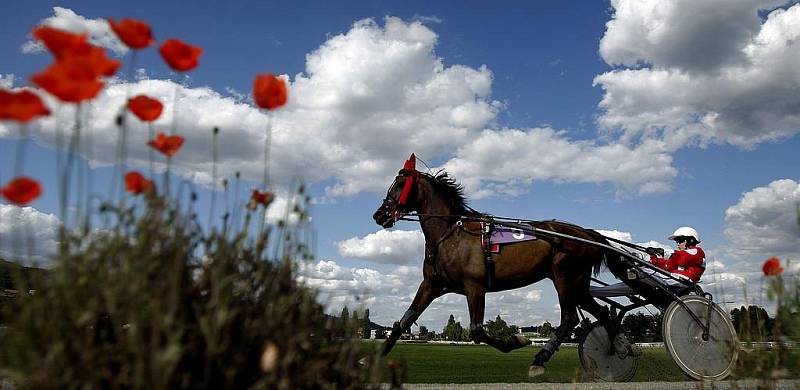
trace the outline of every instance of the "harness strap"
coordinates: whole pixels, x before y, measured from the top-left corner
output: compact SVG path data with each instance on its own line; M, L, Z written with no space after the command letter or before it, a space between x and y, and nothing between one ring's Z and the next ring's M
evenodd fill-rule
M438 275L437 274L435 261L438 254L438 249L442 242L443 242L458 229L459 229L461 225L461 220L455 223L437 240L435 244L431 245L430 246L426 245L426 252L425 261L432 265L434 272L434 276Z
M495 265L492 256L491 248L492 246L491 240L494 229L494 220L490 219L486 224L487 228L482 231L482 239L485 239L486 244L484 248L484 253L485 263L487 274L487 289L490 289L492 287L494 280L494 273Z

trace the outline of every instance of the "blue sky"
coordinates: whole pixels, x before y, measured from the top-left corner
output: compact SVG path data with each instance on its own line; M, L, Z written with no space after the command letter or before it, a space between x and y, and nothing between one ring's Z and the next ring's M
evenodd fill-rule
M127 62L128 58L104 26L102 17L131 17L149 22L158 41L175 37L204 48L199 67L186 77L170 72L152 47L138 57L136 78L128 79L124 70L92 105L92 165L96 191L106 193L113 170L113 113L127 90L158 96L169 105L159 126L170 123L172 93L180 83L179 132L187 137L186 147L175 160L176 173L200 188L201 208L209 203L209 127L221 126L223 137L220 170L226 178L241 170L248 189L258 181L266 116L253 108L248 96L254 74L265 72L281 73L290 83L290 103L272 116L274 146L272 168L276 189L283 194L292 176L301 175L308 181L315 200L313 215L318 238L317 260L304 266L303 280L320 288L333 313L344 304L369 306L373 320L387 325L401 316L421 279L422 240L416 224L404 223L384 232L370 219L392 177L412 151L434 168L445 168L465 186L473 207L493 214L534 219L560 218L640 243L668 245L666 238L677 226L692 225L700 231L710 265L704 283L733 306L758 294L760 262L772 255L797 260L800 235L793 213L800 196L797 172L800 122L799 5L777 1L702 1L615 1L607 2L168 2L12 2L0 15L0 85L9 88L29 87L28 77L50 63L50 56L33 46L28 32L39 23L91 34L93 40ZM44 120L32 126L25 173L45 183L45 195L23 212L7 205L0 205L0 251L9 256L18 226L33 225L43 240L35 255L45 255L55 246L52 226L58 223L53 120ZM527 289L489 295L486 318L499 314L520 326L559 321L552 285L545 280ZM450 312L467 324L465 299L459 295L440 298L418 322L432 329L442 329ZM0 124L0 178L4 182L13 175L13 159L19 144L16 125ZM133 128L130 167L146 170L145 130ZM275 219L287 202L284 196L273 208ZM72 116L69 106L55 110L63 119Z

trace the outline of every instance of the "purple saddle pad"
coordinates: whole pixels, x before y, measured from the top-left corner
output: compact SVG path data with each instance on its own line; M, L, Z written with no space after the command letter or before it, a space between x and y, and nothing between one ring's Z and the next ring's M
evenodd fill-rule
M535 235L531 232L504 226L495 226L492 233L491 242L492 246L491 251L497 253L500 251L500 245L511 244L520 242L529 241L537 239ZM485 248L486 243L484 239L483 244Z

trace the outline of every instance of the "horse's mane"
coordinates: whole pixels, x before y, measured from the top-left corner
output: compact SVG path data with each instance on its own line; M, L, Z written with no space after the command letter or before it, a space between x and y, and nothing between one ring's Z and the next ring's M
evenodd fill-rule
M463 186L457 183L455 179L449 176L447 172L442 169L433 174L421 172L422 175L427 178L429 182L433 187L435 191L445 198L453 214L462 215L475 215L480 213L470 207L464 195L464 190Z

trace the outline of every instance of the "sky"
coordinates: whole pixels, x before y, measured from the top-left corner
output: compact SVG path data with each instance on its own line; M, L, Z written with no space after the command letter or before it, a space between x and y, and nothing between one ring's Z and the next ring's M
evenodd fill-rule
M116 113L128 94L146 93L167 104L155 128L168 129L174 118L187 143L174 160L172 170L200 193L199 209L208 209L212 186L211 128L220 127L219 177L231 178L241 171L244 191L257 186L261 178L265 135L271 127L270 178L279 200L270 208L270 221L277 221L292 202L288 189L298 176L309 185L316 238L316 260L301 265L300 280L319 289L330 313L339 313L343 305L369 308L372 320L386 326L399 319L410 303L420 281L424 240L417 223L403 222L385 231L371 219L397 170L412 151L434 171L444 169L464 186L471 207L491 214L538 220L561 219L637 243L672 248L667 238L679 225L697 228L709 263L702 286L728 309L748 303L768 305L760 264L771 255L793 263L786 270L796 273L800 250L797 208L800 201L800 136L800 4L781 1L614 0L513 2L344 1L340 2L261 1L11 2L0 13L0 87L31 88L28 78L48 65L52 57L31 39L30 31L39 24L89 33L92 41L125 62L121 70L83 113L90 118L78 162L92 170L92 192L105 197L115 175ZM43 182L45 193L26 209L0 203L0 256L45 264L56 247L56 227L71 216L59 214L55 160L59 154L58 129L75 117L74 109L38 91L55 115L33 123L21 139L18 125L0 122L0 183L14 176L14 161L21 144L27 145L23 173ZM171 72L153 47L136 54L136 62L103 22L108 17L129 17L149 22L158 42L174 37L204 48L199 67L185 75ZM508 323L525 326L560 322L553 283L543 281L523 289L487 294L486 319L501 315ZM256 109L249 95L254 75L268 71L282 76L289 85L289 103L270 114ZM416 323L440 331L451 313L465 326L469 321L465 297L451 294L437 299ZM131 123L127 168L148 171L147 127ZM17 241L26 234L35 234L34 247L23 250Z

